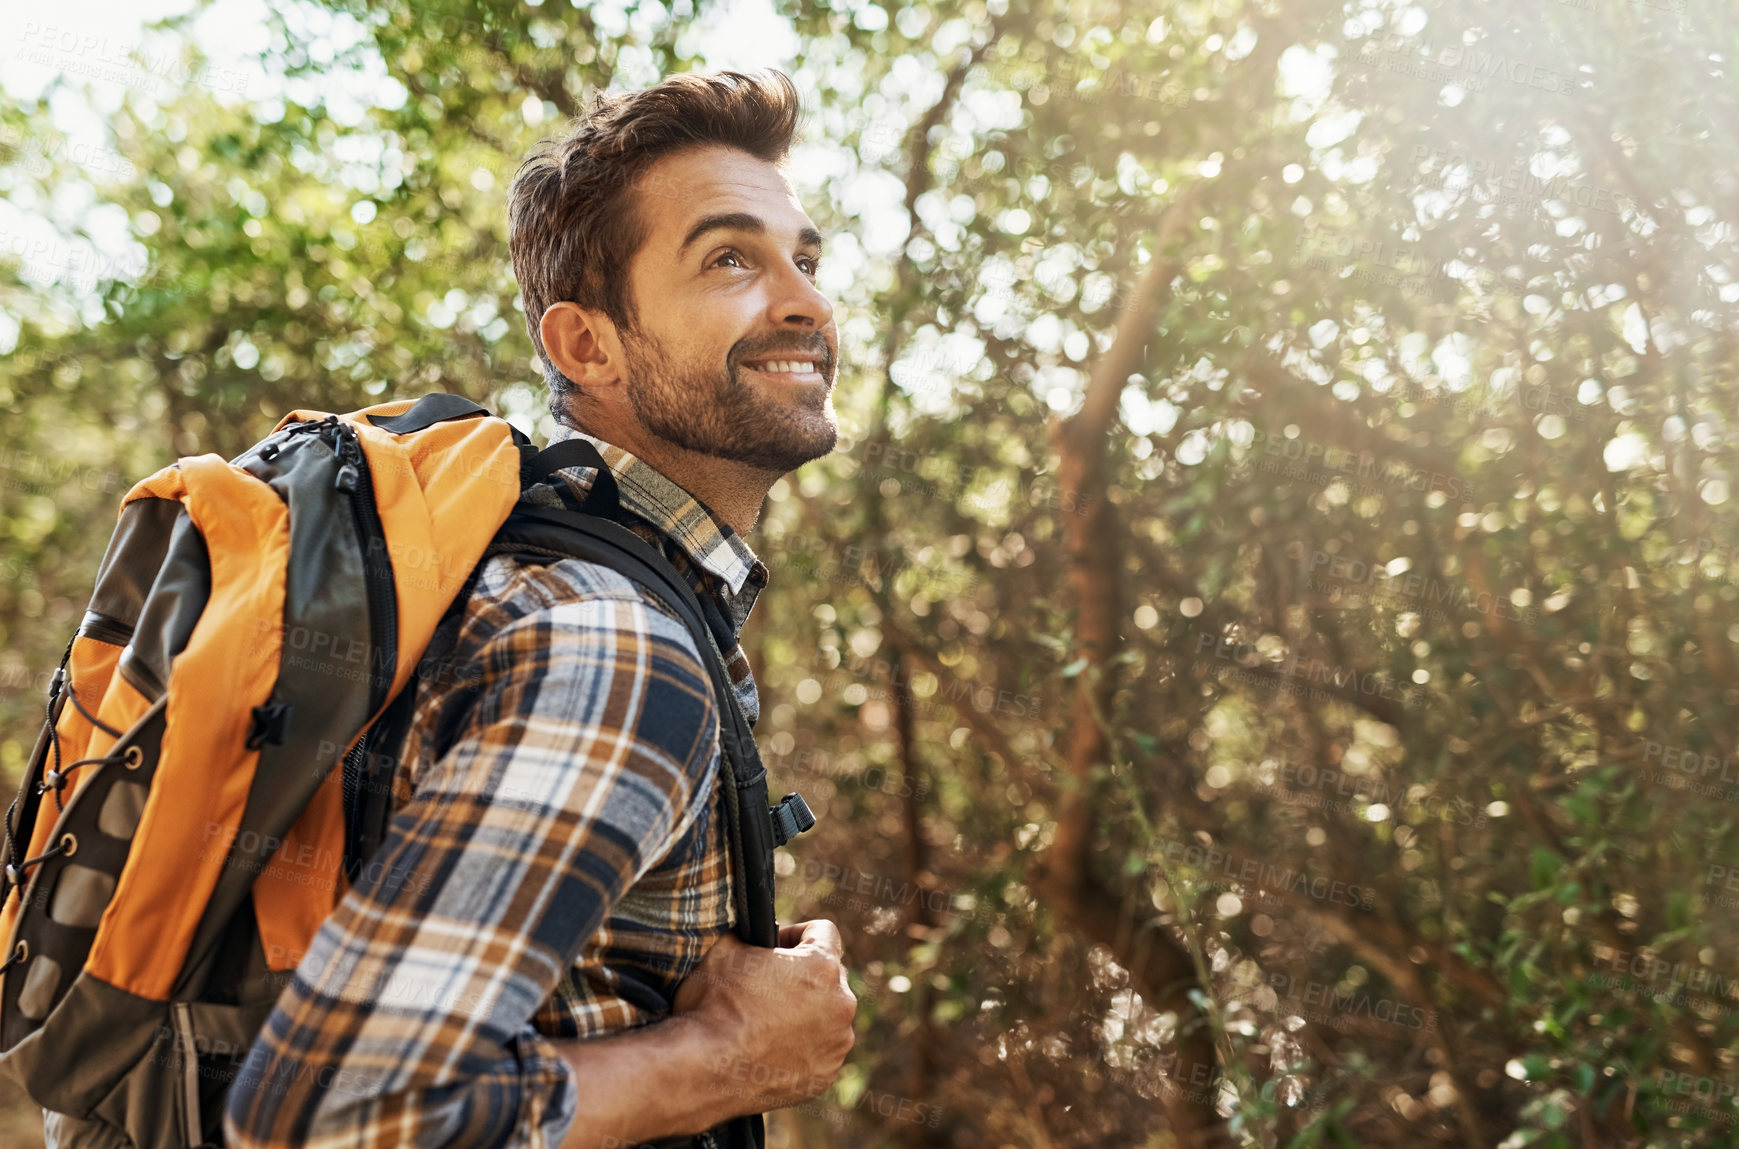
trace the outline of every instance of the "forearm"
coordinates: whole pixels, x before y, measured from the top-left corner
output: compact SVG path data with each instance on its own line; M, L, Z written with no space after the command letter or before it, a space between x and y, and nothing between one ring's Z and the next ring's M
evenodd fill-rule
M576 1118L560 1149L612 1149L670 1136L697 1134L739 1113L744 1107L730 1089L731 1075L719 1071L720 1060L730 1058L723 1039L693 1018L674 1016L651 1025L604 1037L550 1042L574 1072L579 1100Z

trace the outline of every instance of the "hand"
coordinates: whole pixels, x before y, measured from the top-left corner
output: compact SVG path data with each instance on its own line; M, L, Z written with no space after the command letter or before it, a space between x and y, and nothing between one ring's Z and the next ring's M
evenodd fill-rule
M858 1002L848 985L840 933L831 921L815 920L781 927L776 950L747 945L732 935L721 936L677 990L672 1015L703 1027L718 1040L713 1068L732 1100L735 1115L765 1112L812 1098L827 1090L856 1041L852 1025Z

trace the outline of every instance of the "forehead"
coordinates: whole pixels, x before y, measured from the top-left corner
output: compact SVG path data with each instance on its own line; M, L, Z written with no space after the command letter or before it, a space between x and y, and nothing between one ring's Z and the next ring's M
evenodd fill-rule
M732 212L745 212L764 219L772 238L784 240L813 225L783 169L736 148L708 144L662 157L647 168L639 182L638 206L648 230L646 246L674 252L695 223L705 217Z

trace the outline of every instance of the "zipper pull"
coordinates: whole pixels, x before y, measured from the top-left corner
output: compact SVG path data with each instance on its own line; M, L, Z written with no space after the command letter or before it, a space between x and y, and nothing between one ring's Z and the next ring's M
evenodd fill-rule
M353 428L334 420L334 452L341 465L334 484L338 490L346 494L354 494L360 481L360 466L364 465L364 457Z

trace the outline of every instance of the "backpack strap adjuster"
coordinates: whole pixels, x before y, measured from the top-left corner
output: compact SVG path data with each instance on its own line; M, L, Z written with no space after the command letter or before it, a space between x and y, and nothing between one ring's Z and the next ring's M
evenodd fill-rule
M793 792L785 795L778 806L771 808L769 812L772 818L774 846L782 846L799 834L808 830L816 824L816 818L800 794Z
M245 745L248 750L258 750L267 745L282 745L287 740L293 708L289 703L274 703L252 708L252 725Z

